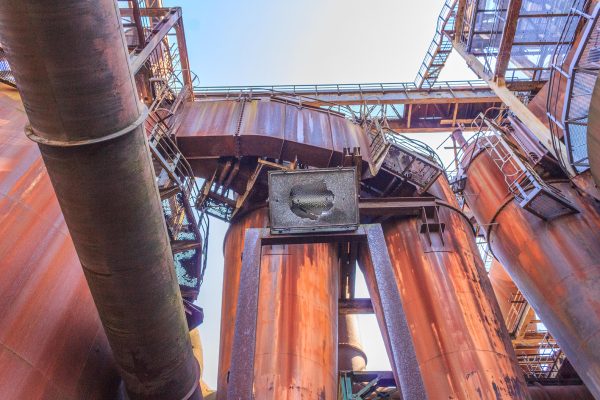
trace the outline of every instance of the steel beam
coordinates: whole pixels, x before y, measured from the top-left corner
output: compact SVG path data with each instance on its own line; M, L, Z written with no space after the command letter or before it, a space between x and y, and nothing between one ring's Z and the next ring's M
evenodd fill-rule
M352 298L350 299L344 299L339 301L339 313L343 315L346 314L373 314L374 312L372 303L370 298Z
M147 39L142 51L132 57L131 64L132 73L136 74L139 71L156 48L163 40L170 30L178 23L181 18L181 8L170 8L162 21L158 30L152 33L152 35Z
M496 61L496 65L494 77L495 81L504 82L505 74L509 63L519 17L522 1L523 0L510 0L508 6L505 23Z
M473 55L469 53L466 47L463 43L454 43L454 47L463 58L472 71L480 78L487 82L490 87L502 101L523 123L536 137L541 143L555 158L565 160L565 167L570 175L576 175L568 161L568 157L565 146L562 142L553 140L550 130L536 115L511 92L507 86L500 82L496 82L491 74L486 73L483 65L480 60Z

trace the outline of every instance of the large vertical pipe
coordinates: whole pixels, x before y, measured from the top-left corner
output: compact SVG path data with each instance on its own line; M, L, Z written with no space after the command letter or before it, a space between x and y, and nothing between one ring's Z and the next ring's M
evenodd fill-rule
M68 0L60 3L29 0L7 0L0 2L0 39L7 53L31 126L28 136L38 143L117 364L131 399L183 399L192 396L199 397L198 389L199 367L193 356L152 166L144 132L140 125L143 120L121 28L118 8L113 0L88 1Z
M511 301L518 290L517 287L500 263L495 259L493 259L488 275L491 285L500 308L503 319L505 322L511 310Z
M466 398L527 399L527 390L490 284L476 246L472 229L463 216L452 208L440 207L439 218L446 225L442 236L432 233L430 242L426 235L420 232L420 218L398 218L386 221L383 225L387 246L395 271L407 319L412 331L417 359L429 399ZM439 177L430 190L434 195L456 206L452 193L444 177Z
M289 245L267 246L262 248L254 374L254 389L256 399L335 399L337 394L337 310L339 275L337 256L337 246L329 244L314 244L310 245ZM239 286L239 275L243 245L243 234L248 227L265 227L267 219L266 209L261 209L244 216L231 224L225 240L225 274L224 293L221 332L221 344L231 346L234 329L234 321L230 316L235 314L238 293L231 286ZM221 347L221 353L218 398L224 400L227 386L227 373L231 356L231 347Z
M23 127L27 120L17 91L0 84L0 396L3 400L44 399L52 400L111 399L116 397L120 380L106 338L50 181L45 169L37 146L23 135Z
M579 213L559 217L549 221L545 221L522 208L514 200L505 182L505 178L486 151L482 151L474 157L466 168L467 180L465 190L465 198L479 224L487 228L489 245L494 254L506 269L527 300L556 339L578 373L593 394L600 399L600 305L600 207L590 196L574 187L567 181L553 183L572 204L578 209Z
M358 323L356 315L351 314L339 315L338 326L338 369L341 371L361 371L365 369L367 364L367 357L363 349L358 330Z

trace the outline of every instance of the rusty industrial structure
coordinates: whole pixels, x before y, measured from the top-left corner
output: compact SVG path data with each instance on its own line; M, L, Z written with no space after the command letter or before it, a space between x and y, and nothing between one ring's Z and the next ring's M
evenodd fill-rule
M600 3L594 0L445 0L437 21L435 35L413 83L201 87L188 59L182 8L164 6L161 0L75 1L2 0L0 12L0 399L323 400L420 399L600 399L600 154ZM230 224L223 243L224 257L218 383L212 391L201 379L204 367L199 333L205 305L198 301L206 268L221 268L208 259L209 220L214 217ZM392 370L370 370L356 314L375 314ZM479 80L447 82L437 79L452 51L462 57ZM455 158L445 166L436 151L418 139L423 132L438 132ZM363 274L370 297L356 297L357 274Z

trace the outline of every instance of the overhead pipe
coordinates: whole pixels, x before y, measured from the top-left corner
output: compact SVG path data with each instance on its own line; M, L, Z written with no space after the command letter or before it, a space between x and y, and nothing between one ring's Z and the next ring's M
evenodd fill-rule
M117 5L114 0L85 1L67 0L58 5L53 2L29 0L5 0L0 3L0 38L12 67L30 124L27 135L38 144L107 336L130 399L201 399L198 388L199 368L192 351L152 164L142 124L145 116L136 94L135 82L131 72Z

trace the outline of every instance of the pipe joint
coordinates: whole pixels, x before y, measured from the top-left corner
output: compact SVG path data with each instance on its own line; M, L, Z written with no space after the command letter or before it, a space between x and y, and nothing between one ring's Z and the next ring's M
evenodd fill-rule
M104 136L91 139L77 140L73 141L57 140L51 140L41 135L36 134L35 130L29 123L25 127L25 135L31 140L39 144L56 147L73 147L90 145L110 141L127 134L133 131L144 123L149 113L147 107L144 105L139 116L136 120L124 128Z

